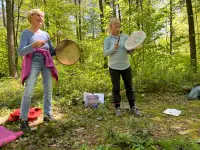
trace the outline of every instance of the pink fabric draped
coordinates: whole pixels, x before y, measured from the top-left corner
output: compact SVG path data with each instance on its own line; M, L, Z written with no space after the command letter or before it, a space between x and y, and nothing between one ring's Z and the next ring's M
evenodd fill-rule
M9 130L2 126L0 126L0 147L1 147L15 140L19 137L23 135L25 133L21 131L17 132L14 132Z
M45 60L45 64L47 68L50 68L51 72L53 78L58 82L58 74L56 69L51 55L49 51L50 50L46 50L38 48L34 50L36 51L35 52L41 53L44 56ZM27 78L30 74L31 73L31 69L32 59L33 53L31 53L25 56L24 57L22 63L21 79L22 85L24 85L24 83Z

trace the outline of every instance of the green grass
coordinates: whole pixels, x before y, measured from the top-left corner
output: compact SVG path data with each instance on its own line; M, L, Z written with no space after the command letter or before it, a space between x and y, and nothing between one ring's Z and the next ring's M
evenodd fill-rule
M199 150L200 146L196 142L192 140L187 138L183 138L183 139L180 137L176 138L166 139L163 139L159 141L158 142L158 143L162 149L169 150L183 150L181 149L186 150Z
M114 116L114 110L111 101L111 97L106 96L106 102L96 110L91 108L84 108L82 101L82 97L78 102L77 106L71 105L71 97L63 95L54 96L53 106L54 116L62 114L62 118L48 124L40 123L37 128L29 133L26 133L21 137L15 141L3 147L2 150L18 149L33 150L37 149L46 150L61 150L65 149L70 150L121 150L186 150L190 149L195 150L200 149L198 142L199 138L200 112L199 107L200 101L187 101L184 95L170 93L158 94L148 93L150 94L143 93L143 95L136 93L137 99L137 105L141 110L144 117L136 118L128 113L128 111L124 111L121 117ZM0 117L8 117L13 110L20 107L21 98L23 93L23 86L21 86L19 80L9 79L1 80L1 85L0 92L1 96L0 103ZM32 107L43 107L42 92L42 88L38 85L36 88L32 103ZM177 117L165 115L161 112L168 108L176 108L182 110L181 115ZM19 131L19 125L18 121L13 123L5 123L4 126L9 129L15 131ZM126 101L125 93L122 93L123 100ZM99 116L103 117L102 121L97 120Z

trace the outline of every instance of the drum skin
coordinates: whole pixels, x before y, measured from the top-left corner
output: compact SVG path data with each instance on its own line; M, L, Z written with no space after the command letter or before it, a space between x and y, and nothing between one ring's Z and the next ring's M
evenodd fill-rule
M138 49L142 47L142 45L144 42L146 38L146 33L142 31L137 31L133 33L129 36L128 37L125 43L125 48L128 50Z
M58 43L58 44L55 51L56 55L57 58L59 62L65 65L72 65L76 63L79 59L81 55L81 51L79 46L73 41L68 39L65 39Z

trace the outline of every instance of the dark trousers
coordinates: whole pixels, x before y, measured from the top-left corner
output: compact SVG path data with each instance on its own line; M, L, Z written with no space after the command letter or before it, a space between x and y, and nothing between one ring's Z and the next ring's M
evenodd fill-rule
M135 98L134 91L132 85L132 71L130 66L129 68L128 68L124 70L117 70L110 68L109 69L111 79L113 88L112 89L113 100L115 105L115 107L119 107L120 105L121 98L120 93L120 75L121 75L125 86L127 99L128 99L130 107L134 106L135 102Z

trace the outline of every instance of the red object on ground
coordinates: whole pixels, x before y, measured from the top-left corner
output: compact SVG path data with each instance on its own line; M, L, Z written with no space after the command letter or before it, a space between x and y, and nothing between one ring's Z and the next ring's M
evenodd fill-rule
M2 126L0 126L0 134L1 132L0 137L0 147L1 147L15 140L19 137L23 135L24 133L22 131L16 132L11 131Z
M30 108L28 114L28 121L33 121L39 117L42 113L42 110L39 108ZM18 121L20 117L20 109L17 109L13 111L10 115L8 119L8 121L13 122Z

